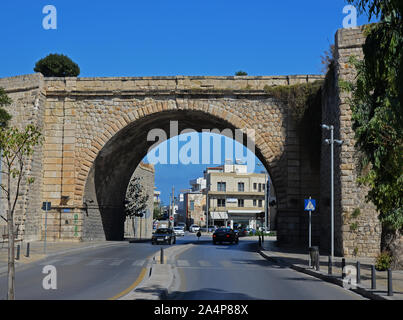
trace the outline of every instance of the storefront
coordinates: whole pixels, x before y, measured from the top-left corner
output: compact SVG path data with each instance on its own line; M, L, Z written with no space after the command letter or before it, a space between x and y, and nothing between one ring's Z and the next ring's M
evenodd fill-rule
M228 210L228 225L232 228L244 228L257 229L261 226L261 222L259 219L255 218L260 215L262 212L261 210Z

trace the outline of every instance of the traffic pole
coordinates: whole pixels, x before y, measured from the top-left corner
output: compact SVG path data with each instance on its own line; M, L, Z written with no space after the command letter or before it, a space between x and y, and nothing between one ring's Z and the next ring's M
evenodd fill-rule
M332 262L334 259L334 128L333 126L334 125L330 126L331 135L330 139L331 155L331 252Z
M44 244L44 252L46 255L46 249L47 233L47 212L48 204L46 203L48 203L46 200L45 209L45 229Z

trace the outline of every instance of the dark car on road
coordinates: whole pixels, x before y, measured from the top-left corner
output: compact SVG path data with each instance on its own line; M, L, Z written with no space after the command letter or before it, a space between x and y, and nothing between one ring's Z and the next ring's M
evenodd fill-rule
M213 235L213 244L227 242L232 243L230 244L234 243L238 244L239 239L238 238L238 233L233 230L234 229L228 228L220 228L216 230Z
M152 241L151 241L153 245L159 243L166 243L170 245L176 243L176 236L174 230L170 228L158 228L152 236Z

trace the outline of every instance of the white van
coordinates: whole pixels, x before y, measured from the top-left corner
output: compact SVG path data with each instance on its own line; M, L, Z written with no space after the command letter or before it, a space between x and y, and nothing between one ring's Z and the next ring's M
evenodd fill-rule
M194 224L189 227L189 231L194 233L195 232L199 231L200 229L200 227L198 225Z

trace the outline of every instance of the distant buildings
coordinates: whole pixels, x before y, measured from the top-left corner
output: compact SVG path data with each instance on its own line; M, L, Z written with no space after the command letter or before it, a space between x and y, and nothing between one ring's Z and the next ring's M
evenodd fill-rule
M204 227L207 225L207 217L206 212L208 212L208 225L229 226L232 228L243 227L247 227L255 229L264 225L263 224L266 209L269 213L271 230L275 228L275 208L269 204L275 204L275 193L272 185L270 185L269 203L266 208L266 183L268 179L268 175L264 173L247 173L247 165L239 164L231 164L227 163L221 166L207 168L204 173L204 177L200 177L190 181L191 189L180 194L179 208L176 223L181 222L186 222L187 226L194 224Z
M207 181L208 197L208 208L210 223L211 225L237 227L247 227L255 229L263 225L262 220L265 213L265 199L267 175L258 173L247 173L247 165L235 164L226 164L222 166L214 168L207 168L205 175Z

